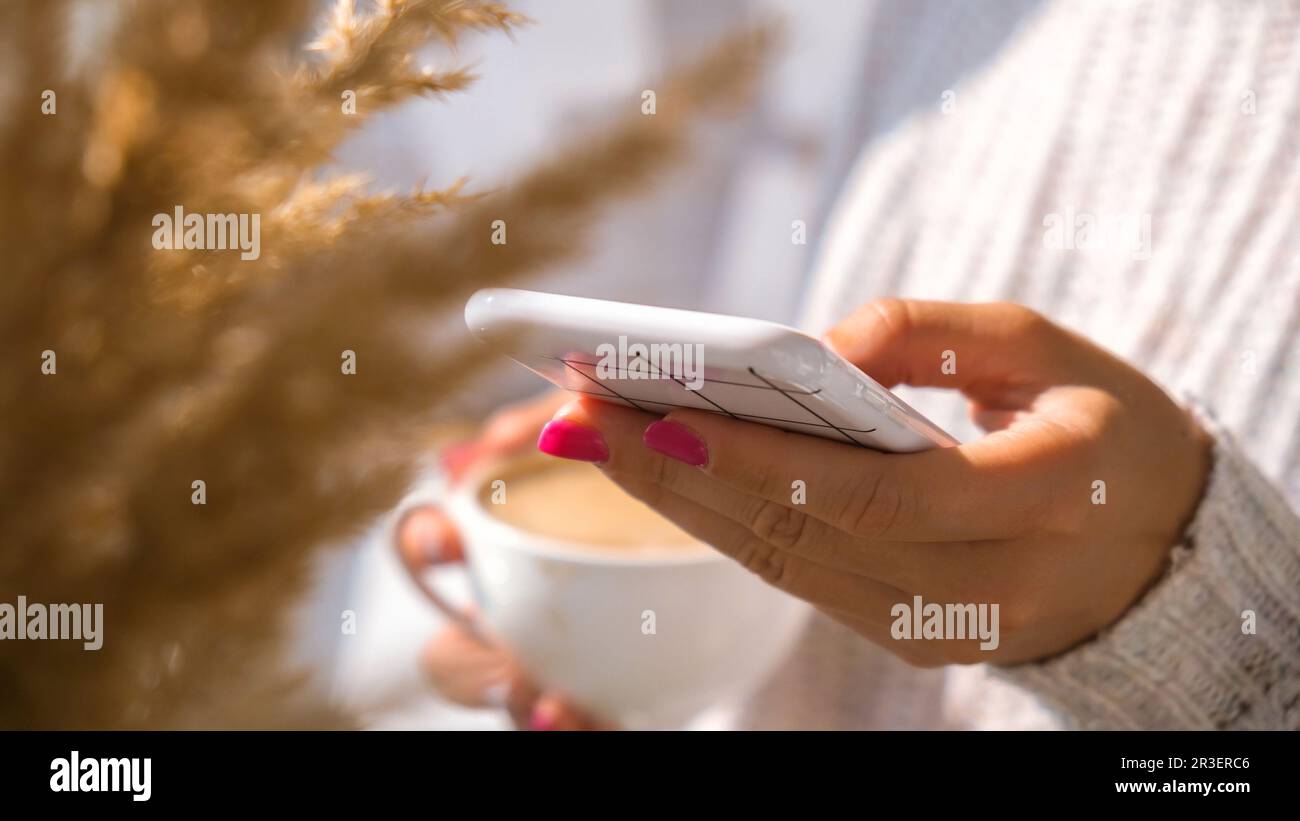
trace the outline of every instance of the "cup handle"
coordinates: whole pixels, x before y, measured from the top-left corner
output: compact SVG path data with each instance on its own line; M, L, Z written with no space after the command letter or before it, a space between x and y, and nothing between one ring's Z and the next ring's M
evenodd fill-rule
M430 602L437 608L450 620L484 644L489 643L477 614L469 608L459 607L454 604L424 577L411 574L417 586Z
M451 621L484 644L489 643L479 617L472 609L456 605L422 574L408 571L408 576L428 600ZM408 514L414 510L429 506L442 506L445 502L445 484L426 481L403 499L394 512L388 532L388 542L395 545L398 530Z

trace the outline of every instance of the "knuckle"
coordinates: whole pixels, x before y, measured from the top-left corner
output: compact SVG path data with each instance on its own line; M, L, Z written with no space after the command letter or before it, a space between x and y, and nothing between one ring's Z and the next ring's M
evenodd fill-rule
M1022 304L1011 302L1001 302L993 304L994 309L997 313L998 322L1014 337L1034 337L1039 336L1055 327L1047 318L1037 311Z
M778 497L789 492L789 484L779 466L770 461L766 461L752 473L754 483L755 495L764 498Z
M868 306L872 312L876 315L879 333L894 342L905 338L910 331L912 323L912 315L907 301L896 297L888 297L871 301Z
M751 540L736 556L737 561L747 570L761 578L765 582L778 588L784 588L790 584L791 564L781 551L766 543Z
M879 315L881 322L892 329L898 329L905 328L910 322L910 313L907 301L897 297L886 297L873 300L869 303L871 308Z
M793 548L802 543L808 520L804 514L777 503L765 500L758 508L751 521L751 530L763 541L779 549L786 550Z
M904 523L914 510L917 501L907 499L898 484L890 480L881 472L860 478L852 484L845 495L845 503L840 518L848 532L859 537L872 537L888 534Z

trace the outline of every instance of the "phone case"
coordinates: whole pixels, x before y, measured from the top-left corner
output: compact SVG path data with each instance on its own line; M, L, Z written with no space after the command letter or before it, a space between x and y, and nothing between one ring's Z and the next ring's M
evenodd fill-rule
M699 410L882 451L909 452L958 444L955 439L819 341L791 327L763 320L496 287L478 291L468 301L464 315L472 334L561 388L657 414L680 408Z

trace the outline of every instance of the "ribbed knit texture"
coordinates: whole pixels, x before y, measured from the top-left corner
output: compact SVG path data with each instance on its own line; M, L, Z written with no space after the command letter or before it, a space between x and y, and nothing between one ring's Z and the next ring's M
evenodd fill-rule
M804 324L821 331L863 301L880 296L979 301L1006 299L1029 305L1126 358L1177 396L1194 398L1217 418L1215 468L1185 545L1175 548L1172 570L1127 616L1094 641L1056 659L992 675L986 668L913 671L830 621L816 621L795 657L742 713L741 726L909 727L1300 727L1300 390L1300 16L1293 2L1054 2L1016 18L985 3L881 2L873 23L891 37L875 37L866 120L875 101L920 100L911 115L867 146L830 220ZM1067 250L1047 241L1051 219L1080 215L1150 221L1150 245L1138 250ZM931 86L920 54L989 53L985 64L952 89ZM926 395L918 400L936 421L967 438L976 435L958 402L938 406ZM1256 611L1257 634L1242 634L1243 610Z
M1216 436L1215 464L1207 493L1189 530L1188 542L1175 548L1168 577L1097 641L1043 664L1022 665L1005 672L1009 679L1036 691L1059 710L1069 724L1083 728L1268 729L1300 727L1300 548L1300 522L1274 487L1238 451L1231 434L1204 416L1201 423ZM1250 611L1253 623L1242 617Z

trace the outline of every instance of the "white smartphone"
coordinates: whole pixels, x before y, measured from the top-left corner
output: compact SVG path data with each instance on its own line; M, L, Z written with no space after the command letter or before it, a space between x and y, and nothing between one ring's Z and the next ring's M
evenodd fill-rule
M910 452L959 444L954 438L818 340L788 326L763 320L495 287L478 291L469 299L464 314L470 333L563 389L662 415L678 408L690 408L887 452Z

